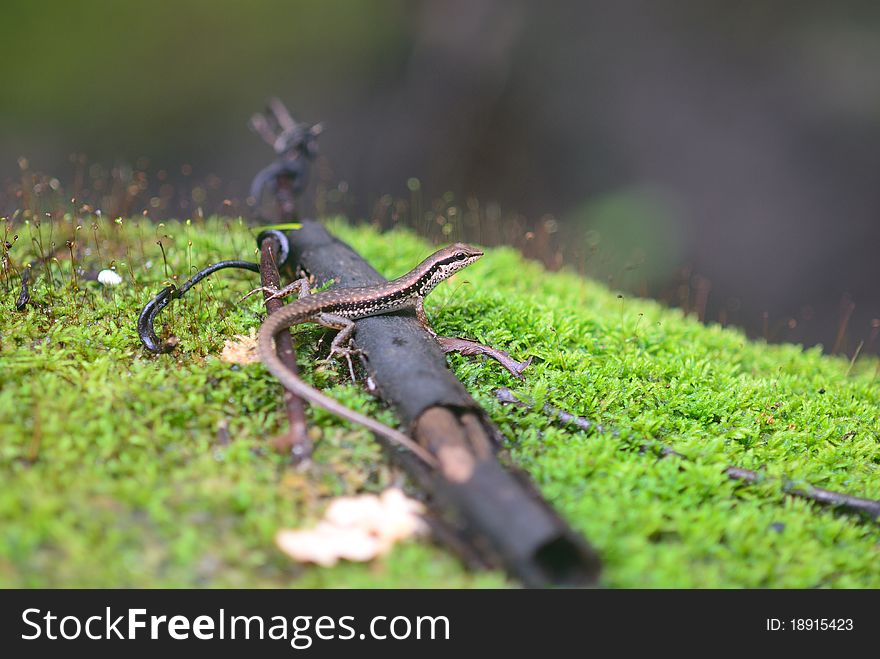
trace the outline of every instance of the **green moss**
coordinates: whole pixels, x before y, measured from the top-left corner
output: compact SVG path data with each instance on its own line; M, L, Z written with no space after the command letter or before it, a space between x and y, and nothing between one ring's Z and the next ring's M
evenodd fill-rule
M39 272L27 310L15 312L16 285L0 288L0 462L4 475L0 501L0 586L497 586L506 583L500 574L471 575L441 549L422 543L405 543L379 562L322 569L293 565L273 545L275 530L315 521L330 497L364 490L377 491L395 480L369 434L316 409L309 415L323 434L310 472L298 472L268 448L268 440L285 428L279 387L259 364L235 367L217 358L225 339L258 326L264 310L257 296L238 302L257 283L254 274L222 272L164 311L159 325L181 341L173 355L149 356L139 344L134 323L139 308L171 278L181 282L190 270L222 258L255 258L252 236L239 220L159 224L89 218L78 232L70 220L52 228L17 225L19 234L62 243L75 235L87 253L79 267L102 269L113 260L125 283L111 291L79 276L75 290L68 257L52 265L54 284ZM428 297L427 311L440 333L470 337L508 350L515 358L536 357L525 382L518 382L492 361L451 356L451 367L504 431L511 453L563 515L598 547L605 562L604 583L610 586L739 587L880 587L878 526L785 497L777 478L752 487L730 481L721 473L728 463L861 496L880 498L880 395L874 361L847 362L795 346L750 342L736 330L708 327L649 301L621 298L598 284L566 273L549 274L508 249L496 249ZM389 277L401 274L431 251L422 241L401 231L385 235L335 222L332 229ZM394 416L346 380L343 369L311 367L321 329L298 329L299 362L310 378L341 400L390 422ZM598 434L557 427L539 413L502 406L492 395L498 386L509 386L520 397L566 409L620 431ZM635 449L656 439L689 457L689 461L656 458ZM22 241L10 253L19 263L29 257ZM216 429L227 422L231 441L224 444Z

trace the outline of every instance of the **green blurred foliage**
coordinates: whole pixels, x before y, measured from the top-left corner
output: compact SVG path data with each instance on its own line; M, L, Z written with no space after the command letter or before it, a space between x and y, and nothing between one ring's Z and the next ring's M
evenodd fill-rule
M36 256L38 245L75 236L81 247L75 265L96 270L114 265L124 281L111 290L74 273L65 255L34 271L30 303L23 312L13 310L19 287L0 278L0 587L497 587L506 584L502 574L469 574L448 552L423 542L407 542L372 564L343 564L331 569L293 565L274 545L276 530L313 525L333 496L381 490L399 479L368 432L312 406L309 426L320 436L310 469L297 470L267 446L286 426L279 385L260 364L230 364L219 357L226 340L256 329L264 313L259 298L240 299L255 283L256 275L228 272L206 280L163 312L156 329L181 341L172 354L147 355L137 337L134 319L141 306L168 281L179 283L197 266L232 256L252 258L253 234L239 218L155 224L145 219L69 216L52 223L7 221L22 239L6 252L18 265ZM880 497L877 359L849 361L790 345L770 346L647 301L621 298L604 286L565 272L551 273L507 248L496 249L428 297L426 312L443 335L469 337L504 349L517 359L535 358L520 382L493 361L450 355L451 368L505 435L505 446L553 506L599 549L604 563L604 584L613 587L879 587L877 524L828 511L784 495L785 486L813 485L875 499ZM361 386L349 383L345 365L315 363L327 354L322 329L310 324L294 331L302 376L346 405L392 424L395 417ZM356 247L384 276L399 276L433 250L429 244L404 230L380 234L370 227L333 222L330 231ZM617 431L588 432L557 424L540 411L545 402ZM723 472L732 463L768 476L756 486L733 482ZM503 405L493 392L503 385L534 406L529 410ZM662 447L670 447L688 459L657 458Z
M593 275L603 279L610 277L621 280L620 271L634 272L649 285L658 286L670 280L684 253L684 234L681 217L674 203L662 190L644 187L624 189L598 197L575 210L566 220L566 224L575 225L582 233L588 258L599 256L598 261L587 265Z
M0 77L6 85L0 101L0 142L29 145L41 140L60 140L95 157L115 156L114 148L181 158L197 157L199 153L187 154L187 149L206 148L233 125L239 127L266 96L297 88L310 92L297 96L297 107L308 106L311 95L325 99L345 98L347 84L367 84L391 60L397 59L403 42L404 11L400 2L330 3L316 1L259 0L255 2L188 0L181 2L120 3L109 0L28 2L13 0L0 7ZM110 144L104 133L115 139L124 134L124 145Z

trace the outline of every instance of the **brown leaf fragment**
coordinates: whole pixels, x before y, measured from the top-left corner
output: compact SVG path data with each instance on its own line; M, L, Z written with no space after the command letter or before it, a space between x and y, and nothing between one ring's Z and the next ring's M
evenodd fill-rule
M226 340L220 356L222 360L230 363L241 364L248 364L258 362L259 358L256 351L257 345L256 332L255 328L251 328L248 335L236 335L230 339Z
M427 527L422 517L424 509L420 502L406 496L399 488L389 488L380 495L366 494L355 497L340 497L334 500L326 510L324 518L313 528L301 530L282 529L277 532L275 540L281 550L296 561L313 563L327 567L333 566L341 559L361 562L370 560L388 552L396 542L425 533Z

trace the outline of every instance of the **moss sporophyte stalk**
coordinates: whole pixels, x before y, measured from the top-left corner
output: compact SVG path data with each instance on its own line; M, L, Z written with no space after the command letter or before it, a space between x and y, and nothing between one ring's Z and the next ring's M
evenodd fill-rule
M133 323L143 304L169 281L185 282L189 267L254 255L253 236L240 219L218 218L157 226L142 218L114 221L98 217L77 220L93 230L76 235L91 256L77 255L77 268L112 270L123 280L109 291L98 281L73 276L66 249L32 273L30 304L17 312L18 279L0 281L0 437L4 487L0 489L0 586L205 586L262 587L317 586L498 586L506 583L499 573L469 573L447 552L423 541L406 542L370 565L341 562L331 569L294 566L273 544L277 529L303 527L318 519L332 496L385 490L396 478L368 432L312 407L308 419L319 435L311 470L299 473L267 445L285 424L279 385L260 364L231 364L219 358L226 339L258 327L265 314L259 299L238 300L258 283L249 273L216 276L162 312L163 331L180 339L175 352L154 357L143 350ZM437 332L499 347L519 361L534 356L522 383L492 360L449 356L451 367L504 432L514 461L528 471L547 499L602 553L605 585L620 587L879 587L877 525L784 496L780 483L803 483L864 497L880 498L880 398L875 359L863 356L854 364L814 349L749 341L739 331L701 323L651 301L623 298L597 283L566 272L549 273L509 249L490 249L481 260L427 297L426 310ZM302 377L344 404L390 424L394 417L359 386L350 384L345 366L322 364L321 329L305 325L294 332ZM408 232L382 234L336 221L329 226L388 278L399 276L434 249ZM545 404L593 420L605 430L588 432L555 424L540 411ZM758 484L736 483L723 473L732 464L768 475ZM658 441L689 458L669 461L636 449ZM528 410L503 405L493 393L502 386L533 405ZM38 257L20 240L9 254L19 264Z

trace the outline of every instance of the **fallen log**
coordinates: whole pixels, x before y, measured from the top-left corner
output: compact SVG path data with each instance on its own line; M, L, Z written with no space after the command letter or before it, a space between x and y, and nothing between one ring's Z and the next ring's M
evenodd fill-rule
M444 519L458 528L485 564L504 568L528 587L565 586L596 586L601 563L594 549L561 518L541 496L525 474L514 467L501 465L503 435L448 368L442 348L421 326L413 313L402 312L357 320L354 339L370 379L381 398L394 407L414 439L436 456L440 467L435 470L402 451L388 451L398 463L424 490L440 508ZM291 249L291 262L313 278L318 287L331 280L335 287L369 286L385 279L343 242L333 237L317 221L303 220L301 229L287 233Z

